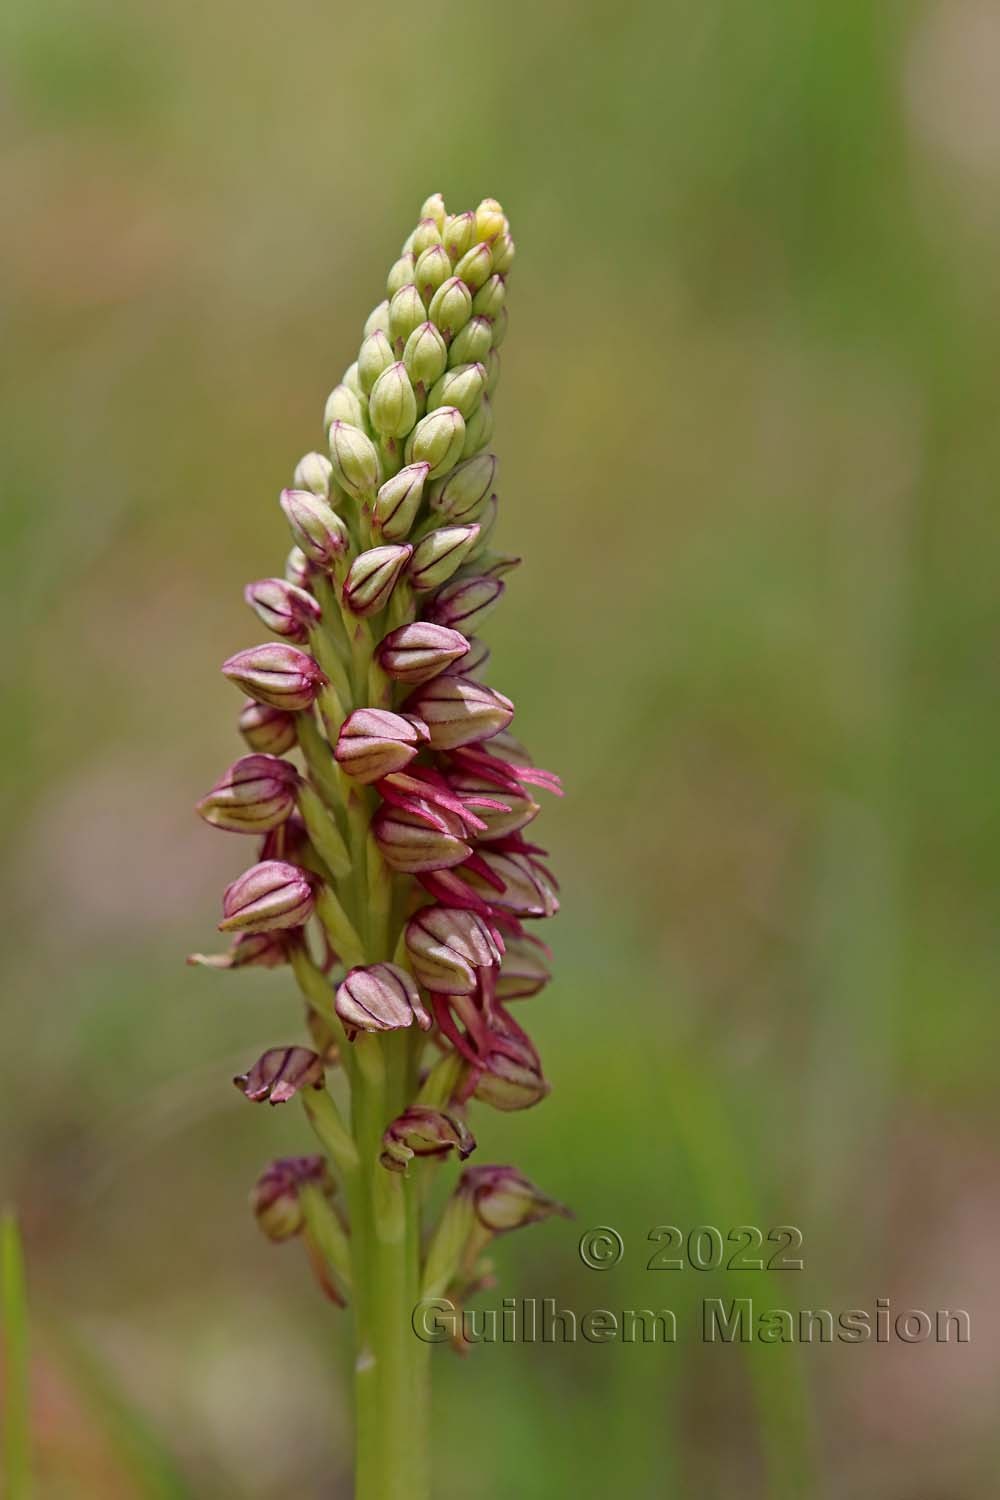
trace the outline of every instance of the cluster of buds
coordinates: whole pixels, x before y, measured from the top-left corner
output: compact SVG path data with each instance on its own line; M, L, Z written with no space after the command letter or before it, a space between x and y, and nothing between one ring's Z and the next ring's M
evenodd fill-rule
M257 858L224 891L219 929L234 936L229 953L192 960L216 968L288 966L306 1002L312 1048L274 1047L235 1081L248 1099L281 1104L297 1094L335 1163L358 1156L326 1091L325 1068L342 1063L352 1090L368 1087L385 1033L405 1033L406 1067L392 1073L375 1170L404 1174L425 1158L466 1157L476 1144L464 1119L472 1099L508 1112L535 1105L549 1091L536 1047L508 1007L539 992L549 980L548 949L529 929L558 910L556 886L541 848L524 832L539 814L538 791L561 792L557 777L536 767L511 732L514 703L483 678L490 655L477 632L505 594L505 576L520 560L494 551L499 466L490 446L514 245L503 210L493 199L456 215L434 194L388 275L385 296L367 320L358 353L325 403L324 451L305 454L279 501L293 541L283 574L249 584L244 599L274 638L229 657L221 671L246 696L237 721L248 752L224 773L197 806L212 828L257 838ZM449 1250L456 1266L479 1254L485 1237L561 1210L507 1167L466 1170L454 1199L466 1239ZM302 1230L301 1189L323 1186L312 1158L269 1168L254 1193L254 1212L270 1237L282 1240Z

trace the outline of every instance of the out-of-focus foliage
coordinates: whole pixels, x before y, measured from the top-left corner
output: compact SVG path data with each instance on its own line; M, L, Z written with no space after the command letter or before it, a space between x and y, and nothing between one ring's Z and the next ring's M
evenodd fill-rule
M303 1146L297 1114L247 1111L227 1081L264 1046L298 1037L299 1010L282 975L185 972L182 954L208 945L222 888L246 851L198 823L190 804L240 750L221 659L260 635L239 599L242 582L278 569L288 541L275 497L308 447L398 243L426 194L503 200L519 244L497 417L505 547L527 558L493 627L492 682L518 696L518 731L568 785L545 827L564 885L555 985L528 1006L554 1093L537 1115L476 1117L481 1160L513 1160L578 1214L500 1243L493 1294L556 1298L573 1309L673 1306L682 1332L676 1346L481 1347L466 1364L435 1354L440 1498L673 1493L986 1500L996 1468L995 1126L997 793L996 604L1000 215L1000 20L988 0L791 0L407 6L122 5L9 0L2 25L4 386L0 407L5 621L5 1194L20 1206L40 1327L62 1324L101 1360L161 1434L192 1492L241 1500L348 1492L345 1342L299 1262L256 1236L244 1198L262 1160ZM972 1344L705 1347L694 1334L698 1300L738 1294L767 1306L968 1307ZM35 1338L36 1432L41 1500L144 1495L52 1336ZM643 1270L654 1224L801 1225L807 1270L762 1277ZM602 1275L578 1261L577 1234L593 1223L620 1229L626 1259Z

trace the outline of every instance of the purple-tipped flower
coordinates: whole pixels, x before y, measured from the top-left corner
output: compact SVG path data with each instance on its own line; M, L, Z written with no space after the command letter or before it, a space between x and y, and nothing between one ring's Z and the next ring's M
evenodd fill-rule
M483 685L462 677L444 675L421 687L407 699L406 709L420 717L427 725L430 735L430 743L435 750L449 750L490 738L508 725L513 717L514 705L505 696Z
M498 965L501 959L501 950L494 935L483 919L473 911L432 905L419 910L407 925L405 935L406 946L415 975L430 991L447 995L473 994L479 982L478 971Z
M554 1215L571 1219L570 1209L543 1193L513 1166L490 1165L466 1168L459 1181L457 1192L471 1198L476 1216L483 1227L496 1235L537 1222Z
M434 622L461 630L466 636L478 628L496 605L504 592L505 586L501 579L480 576L450 581L439 590L426 611L426 616Z
M304 871L298 867L278 860L266 860L251 867L227 887L223 897L223 919L218 925L220 931L264 932L301 926L309 919L313 909L313 891L309 880Z
M374 502L373 521L385 541L390 543L403 541L409 533L422 503L425 481L430 468L429 463L423 462L409 465L401 469L379 488Z
M430 465L429 477L433 479L448 472L460 460L465 439L465 422L460 412L453 406L442 406L419 421L407 440L405 452L407 464L426 462Z
M359 500L373 495L381 480L381 468L377 449L369 437L358 426L336 419L331 426L329 435L331 464L338 482L351 495Z
M233 1081L236 1087L252 1102L268 1102L274 1105L286 1102L303 1089L322 1089L324 1082L324 1067L318 1054L301 1046L271 1048L260 1056L247 1073L236 1076Z
M393 631L382 640L377 653L378 661L387 675L400 682L416 685L429 681L466 656L470 643L456 630L422 621L415 621Z
M446 668L448 675L472 677L484 670L489 661L491 654L490 648L481 638L473 636L468 638L468 649L462 657L458 658ZM444 629L445 627L426 627Z
M222 970L250 967L275 968L288 962L288 939L283 932L270 930L265 932L242 932L237 934L228 953L211 955L196 953L188 956L187 961L190 965Z
M428 1030L433 1023L423 1005L417 984L407 971L393 964L382 963L366 967L358 967L351 970L337 989L335 1008L349 1035L357 1031L390 1031L409 1027L414 1020L421 1029Z
M401 573L408 563L414 549L409 544L377 546L357 557L352 564L343 588L344 602L354 614L364 617L376 614L384 608Z
M485 849L481 855L483 871L471 869L463 873L469 885L493 905L523 917L552 917L559 909L559 902L550 876L532 855L526 852Z
M323 494L314 493L309 490L287 489L281 492L280 503L298 548L309 562L325 572L332 572L350 546L350 534L344 521L332 508Z
M475 544L479 534L479 527L473 524L464 526L443 527L430 532L416 547L409 565L408 577L412 587L418 591L427 591L438 587L448 580L463 562Z
M235 762L197 805L198 814L212 826L227 831L252 834L266 833L284 822L294 810L299 777L294 767L282 759L268 755L249 755Z
M453 1149L463 1161L476 1147L476 1140L461 1117L416 1104L411 1106L393 1121L383 1134L380 1162L388 1170L403 1172L414 1157L444 1157Z
M281 643L269 643L238 652L223 663L222 673L246 694L259 702L290 712L308 708L326 681L324 675L313 659L295 647Z
M461 463L446 477L435 482L430 489L429 502L431 509L452 522L463 523L478 519L492 491L497 465L496 457L491 453L483 453Z
M293 477L294 489L308 491L325 499L329 497L332 474L332 466L329 459L324 455L314 451L305 454L296 466Z
M406 767L429 737L425 726L412 717L407 718L387 710L365 708L355 710L342 725L334 752L336 759L346 773L359 782L370 784Z
M480 1054L481 1071L475 1075L474 1097L501 1111L510 1112L529 1108L538 1103L550 1092L550 1086L544 1077L539 1056L529 1036L498 1006L488 1033L488 1045Z
M310 628L321 619L321 608L311 593L282 579L268 578L247 585L244 591L245 601L267 627L277 635L301 643L307 639Z
M470 844L465 840L466 828L462 818L432 803L416 801L406 808L385 803L374 816L371 826L372 832L386 862L395 870L411 874L446 869L464 862L472 852Z
M284 754L295 746L297 737L294 715L266 704L258 703L251 699L244 706L239 716L238 725L240 733L250 749L257 752L279 756Z
M301 1189L306 1185L318 1188L326 1197L334 1193L334 1183L327 1168L325 1158L318 1155L284 1158L271 1162L258 1179L250 1195L250 1205L260 1229L271 1241L280 1242L293 1238L301 1232L305 1222L300 1196Z

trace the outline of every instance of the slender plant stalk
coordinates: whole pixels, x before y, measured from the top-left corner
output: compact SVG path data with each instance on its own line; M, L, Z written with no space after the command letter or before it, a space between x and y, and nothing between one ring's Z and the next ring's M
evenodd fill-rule
M245 600L279 640L240 652L223 665L224 674L248 695L238 723L249 748L199 804L199 813L217 829L261 837L258 860L224 892L222 930L235 934L230 953L192 960L220 969L288 965L304 1001L312 1046L273 1047L235 1082L248 1099L279 1104L299 1095L321 1152L271 1163L250 1195L259 1226L275 1242L301 1237L323 1291L336 1304L352 1303L355 1335L356 1493L360 1500L425 1500L429 1491L430 1347L440 1330L414 1331L423 1295L446 1293L457 1319L444 1334L461 1347L460 1309L483 1280L481 1253L495 1235L564 1210L509 1166L466 1167L436 1227L422 1224L427 1172L453 1151L463 1160L476 1146L465 1116L473 1098L503 1110L527 1108L549 1092L535 1048L507 1005L540 992L549 977L544 944L529 936L524 922L553 915L559 906L540 850L520 833L539 811L531 789L559 790L558 778L536 768L508 731L514 704L481 680L490 653L471 632L498 602L515 559L493 551L496 460L489 447L513 245L502 209L492 200L453 216L435 194L389 273L386 298L368 318L358 357L327 400L324 420L330 454L307 453L280 500L295 542L282 577L249 584ZM349 1114L338 1106L326 1078L340 1070L350 1093Z
M17 1221L12 1211L6 1211L0 1221L0 1281L2 1285L4 1425L3 1435L5 1490L8 1500L30 1500L31 1491L29 1381L27 1304L23 1252Z

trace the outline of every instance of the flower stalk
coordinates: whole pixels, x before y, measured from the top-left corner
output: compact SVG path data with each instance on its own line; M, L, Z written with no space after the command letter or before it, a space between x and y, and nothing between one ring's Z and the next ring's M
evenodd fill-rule
M286 967L304 1003L310 1044L273 1046L234 1081L247 1100L278 1105L297 1099L321 1154L274 1161L255 1186L250 1200L261 1230L275 1243L300 1238L323 1294L354 1314L357 1500L425 1500L428 1495L429 1349L414 1335L411 1316L424 1288L462 1301L483 1284L482 1251L495 1235L564 1210L510 1167L466 1168L435 1224L425 1221L426 1174L476 1150L467 1115L474 1101L507 1111L532 1106L549 1092L537 1050L506 1006L536 995L549 979L548 951L525 926L558 910L555 882L523 830L539 813L535 790L560 791L557 777L535 767L510 733L514 702L483 680L490 653L475 633L504 594L503 574L518 561L488 550L497 515L497 460L489 445L513 246L506 218L494 199L456 216L433 194L389 274L385 297L366 323L358 354L326 400L326 452L307 452L279 500L294 543L283 573L248 585L245 601L277 640L238 652L222 669L245 696L238 727L248 749L200 801L199 813L215 829L258 837L258 858L225 891L220 929L234 935L229 953L192 958L208 968Z

